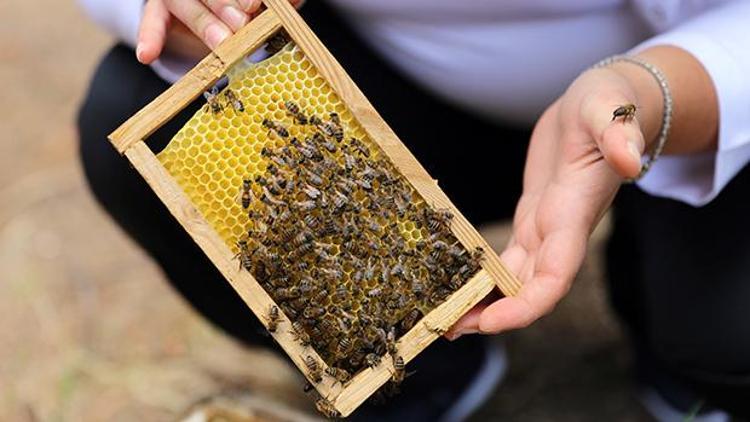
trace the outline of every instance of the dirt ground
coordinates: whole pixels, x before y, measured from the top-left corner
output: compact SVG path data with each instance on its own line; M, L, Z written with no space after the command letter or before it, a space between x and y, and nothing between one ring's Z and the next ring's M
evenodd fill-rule
M171 421L200 399L228 390L252 390L299 407L307 404L299 391L300 381L283 360L261 350L245 350L200 320L166 284L159 270L111 223L89 196L77 160L74 114L94 65L112 40L88 22L73 2L54 1L42 7L36 2L9 0L0 3L0 78L3 82L0 154L0 421ZM628 372L629 358L621 333L605 303L601 260L606 227L596 233L588 262L570 295L552 315L526 330L506 335L512 366L508 378L474 419L525 421L647 420L634 395ZM503 244L508 227L500 225L484 231L498 248Z

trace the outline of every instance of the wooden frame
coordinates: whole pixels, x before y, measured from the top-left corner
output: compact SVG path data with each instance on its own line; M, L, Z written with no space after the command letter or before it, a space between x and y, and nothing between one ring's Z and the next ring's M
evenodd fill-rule
M425 200L437 208L448 208L455 214L451 230L468 250L481 246L487 252L480 271L442 304L429 313L397 342L398 353L407 363L417 355L497 286L506 295L515 295L520 287L519 281L510 273L476 230L460 213L425 170L387 125L335 59L286 0L262 0L267 9L210 54L180 80L110 134L109 139L118 151L125 155L175 217L265 326L264 314L275 302L249 272L238 270L230 249L204 218L145 143L148 137L222 77L232 65L261 46L267 38L283 27L301 50L347 106L371 139L376 142ZM342 416L347 416L391 377L394 371L392 359L383 359L377 367L364 369L343 386L326 374L323 381L314 385L321 396L330 401ZM293 339L289 329L291 321L282 314L278 327L273 336L300 370L307 376L304 358L311 354L325 369L325 363L311 347L303 347Z

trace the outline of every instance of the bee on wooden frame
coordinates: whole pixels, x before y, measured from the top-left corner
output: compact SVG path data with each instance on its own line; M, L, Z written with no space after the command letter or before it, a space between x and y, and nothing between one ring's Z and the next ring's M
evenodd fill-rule
M247 240L240 240L236 243L239 251L234 258L239 260L239 269L245 268L249 272L252 268L252 261L250 252L248 248Z
M322 381L322 375L323 371L321 369L319 364L313 356L308 355L305 359L305 364L308 370L308 374L310 378L314 383L318 383Z
M292 324L292 328L291 332L295 340L299 342L303 347L309 346L311 342L311 338L310 337L305 330L302 324L298 321L294 321Z
M328 418L340 418L341 416L340 412L335 408L331 402L323 398L321 398L316 401L316 407L319 412Z
M204 91L203 95L207 103L205 107L209 110L215 115L221 113L224 108L219 99L219 89L215 86L208 91Z
M325 369L325 373L334 378L341 384L346 384L351 378L351 374L344 369L336 367L329 367Z
M279 314L279 308L275 305L271 305L269 309L268 314L266 320L268 327L268 331L272 333L276 331L280 317Z

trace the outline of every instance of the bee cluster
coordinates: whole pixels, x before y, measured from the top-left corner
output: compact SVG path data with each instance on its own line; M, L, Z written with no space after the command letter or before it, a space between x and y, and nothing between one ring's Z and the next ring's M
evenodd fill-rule
M403 359L399 357L395 345L397 339L411 328L422 316L441 303L479 270L482 250L468 252L449 230L453 215L448 210L433 210L416 193L390 162L360 139L346 136L346 129L335 112L323 118L305 114L297 103L288 101L283 104L287 117L280 122L265 118L262 124L277 141L274 147L264 147L261 153L268 162L264 173L243 180L239 197L250 221L246 237L238 242L240 266L253 274L278 305L270 307L265 318L269 331L280 329L278 306L293 323L287 328L303 346L311 345L328 365L328 374L343 383L366 366L375 367L386 353L390 353L397 367L395 381L403 380ZM321 366L309 355L305 360L310 378L317 383L321 378ZM411 223L419 232L419 239L406 238L403 227Z

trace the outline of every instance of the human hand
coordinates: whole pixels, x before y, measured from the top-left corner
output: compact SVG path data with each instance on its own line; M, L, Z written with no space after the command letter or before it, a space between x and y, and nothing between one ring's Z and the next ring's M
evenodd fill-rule
M198 58L205 56L209 49L214 49L225 39L241 28L260 12L261 0L148 0L145 5L139 30L136 56L141 63L148 64L157 59L165 48L187 57ZM305 0L290 0L293 6L299 7Z
M517 296L493 300L489 298L462 317L446 335L449 340L468 333L495 333L525 327L551 311L568 291L585 255L589 236L610 205L623 179L638 176L641 166L641 158L645 145L640 118L648 121L647 139L652 139L653 126L658 125L661 96L657 86L647 80L649 74L638 74L639 68L615 66L587 71L578 77L563 95L547 109L537 123L532 134L524 174L523 191L514 216L512 237L500 257L508 269L519 277L522 287ZM649 103L649 114L625 121L620 118L613 120L613 111L620 105ZM634 82L631 71L638 75Z

